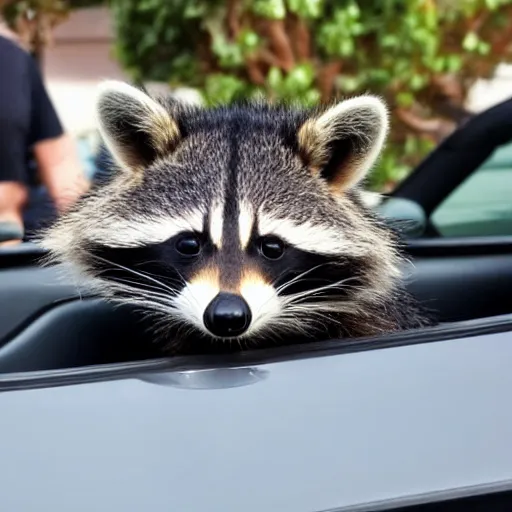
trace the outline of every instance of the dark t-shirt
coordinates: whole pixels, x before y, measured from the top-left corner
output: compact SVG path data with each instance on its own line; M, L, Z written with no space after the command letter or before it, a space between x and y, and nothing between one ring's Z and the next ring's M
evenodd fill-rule
M32 57L15 43L4 37L0 36L0 181L16 181L30 184L35 181L34 171L31 165L33 145L40 141L57 137L63 134L62 126L45 89L42 78L36 63Z

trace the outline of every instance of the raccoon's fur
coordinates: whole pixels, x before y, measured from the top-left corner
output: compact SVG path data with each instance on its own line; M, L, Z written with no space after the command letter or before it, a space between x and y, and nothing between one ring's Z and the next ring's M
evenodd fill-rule
M86 196L43 235L42 242L55 260L70 263L93 288L109 299L139 306L158 317L154 322L166 331L172 350L183 352L206 348L231 350L337 337L358 337L430 325L431 321L403 287L399 270L401 262L397 238L362 202L360 184L378 157L386 136L389 122L385 106L378 97L360 96L323 109L305 110L257 103L208 109L150 97L127 84L108 81L101 86L97 106L100 129L118 168L110 182Z

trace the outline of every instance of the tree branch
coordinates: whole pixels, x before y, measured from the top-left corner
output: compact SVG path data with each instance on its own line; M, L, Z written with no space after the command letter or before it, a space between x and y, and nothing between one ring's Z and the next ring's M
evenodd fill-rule
M279 59L271 52L268 49L262 48L256 53L255 61L256 60L269 66L270 67L281 67L281 63Z
M228 33L231 40L235 40L238 36L240 32L239 11L239 0L229 0L227 7L227 19Z
M308 61L311 57L311 39L310 30L304 20L293 14L289 19L290 33L291 31L290 37L296 57L299 62L303 62Z
M509 23L506 29L495 41L491 43L491 50L492 54L497 55L502 55L507 52L507 49L509 49L512 43L512 22Z
M286 32L283 20L265 20L263 26L269 39L270 46L277 58L279 63L279 67L288 72L295 66L295 60L289 38Z
M258 61L254 59L248 59L246 62L247 72L250 80L253 84L258 85L265 85L265 75L262 70L260 66Z
M318 85L321 95L321 102L327 102L332 97L333 93L334 86L336 78L342 69L342 61L331 61L326 64L320 69L318 77Z
M471 31L476 33L479 32L482 27L485 23L489 17L490 13L490 11L482 11L471 20L469 21L468 26L468 31Z
M410 128L416 131L428 136L437 143L441 142L445 138L452 133L455 127L453 123L440 119L425 119L418 116L411 111L403 108L396 108L395 113L402 122Z

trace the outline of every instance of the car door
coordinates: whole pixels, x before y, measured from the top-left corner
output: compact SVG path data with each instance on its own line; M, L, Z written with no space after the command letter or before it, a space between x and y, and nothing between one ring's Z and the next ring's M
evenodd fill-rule
M219 358L179 358L39 372L3 373L0 377L0 492L4 510L69 512L138 512L143 510L316 512L398 510L403 507L477 495L488 505L497 494L512 490L512 411L507 403L512 383L509 361L512 357L512 315L503 318L367 340L323 343L254 352ZM508 493L498 495L509 507L512 499Z

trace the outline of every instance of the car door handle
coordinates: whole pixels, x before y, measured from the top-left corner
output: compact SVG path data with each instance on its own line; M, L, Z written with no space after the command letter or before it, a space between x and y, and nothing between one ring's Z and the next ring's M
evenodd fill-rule
M149 373L138 376L139 379L145 382L165 386L169 386L187 389L221 389L245 386L257 383L267 378L269 372L255 367L242 367L240 368L222 368L184 371L164 372Z

